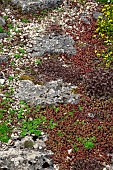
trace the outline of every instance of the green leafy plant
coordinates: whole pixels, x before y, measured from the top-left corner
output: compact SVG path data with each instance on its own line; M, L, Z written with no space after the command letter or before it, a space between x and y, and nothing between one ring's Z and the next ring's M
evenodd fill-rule
M84 146L86 149L90 149L94 147L94 145L93 140L95 142L96 141L96 137L94 136L88 139L86 137L82 142Z
M0 118L1 120L3 116L3 113L0 113ZM2 111L0 108L0 112Z
M21 55L19 54L14 54L14 58L18 58L16 59L21 58Z
M11 29L13 28L12 24L8 23L10 24L7 24L8 28Z
M2 17L6 20L8 19L8 16L6 15Z
M0 33L3 33L4 31L3 27L1 25L0 27Z
M35 63L39 65L40 64L42 63L41 60L37 59L36 58Z
M7 143L8 142L10 138L9 134L11 131L11 129L5 124L7 123L1 123L0 126L0 141L3 142Z
M11 108L8 110L9 114L15 114L17 110L15 109L11 109Z
M28 19L23 18L22 17L21 22L26 23L30 22L29 21Z
M19 112L18 110L18 116L17 114L18 118L19 119L20 119L24 118L23 114L24 108L20 108Z
M59 107L55 107L54 105L54 109L56 113L59 111Z
M81 137L76 137L76 139L78 142L83 144L86 149L90 149L94 147L94 145L93 140L95 142L96 141L96 137L95 136L88 138L84 138L84 139ZM76 146L76 145L75 144L75 146Z
M21 100L20 99L19 104L24 105L28 104L24 101L22 100Z
M75 145L77 144L73 144L73 148L74 152L78 151L80 149Z
M99 129L100 129L104 128L101 126L96 127Z
M9 76L8 79L10 81L14 79L14 76Z
M47 126L51 129L52 129L58 124L54 123L53 124L53 120L52 118L49 122L49 126Z
M59 7L54 8L58 11L62 11L60 12L64 11L64 9L60 7Z
M112 4L113 0L96 0L99 2L106 3L111 2Z
M15 66L15 61L13 60L9 63L13 66Z
M19 48L18 51L24 55L25 54L25 50L21 48Z
M10 37L11 33L9 30L7 33Z
M41 11L42 16L43 15L47 14L48 11L49 10L45 9Z
M87 141L83 143L85 148L88 149L90 149L94 147L94 143L91 141Z
M73 116L73 112L68 112L68 114Z
M57 135L60 136L64 136L64 134L60 131L62 130L58 130Z
M9 91L10 89L10 91L11 96L14 92L14 91L13 87L10 87ZM12 102L15 101L11 99Z
M21 132L22 130L21 135L21 136L25 136L27 133L32 134L34 134L39 137L41 135L41 131L37 129L39 126L39 125L44 123L45 121L46 123L46 119L43 115L41 118L38 118L31 120L28 119L28 121L24 120L22 123Z
M17 33L20 33L22 31L20 30L16 27L14 27L14 31Z
M79 105L78 104L79 111L82 111L83 109L83 107Z
M80 141L84 140L80 137L76 137L76 140L80 142Z

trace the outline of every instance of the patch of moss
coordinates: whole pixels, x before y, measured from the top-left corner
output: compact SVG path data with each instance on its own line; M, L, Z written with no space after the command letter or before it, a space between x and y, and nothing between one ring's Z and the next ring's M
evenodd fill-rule
M29 140L28 140L24 142L24 148L32 148L34 144L33 141Z
M31 80L32 82L33 79L34 78L27 75L23 75L21 76L20 76L19 80Z
M77 94L78 94L78 88L73 88L71 91L72 93Z
M40 81L36 83L39 85L44 85L44 82Z
M35 85L44 85L44 82L42 81L36 81L35 75L34 77L32 76L27 75L23 75L19 77L19 80L28 80L32 81Z

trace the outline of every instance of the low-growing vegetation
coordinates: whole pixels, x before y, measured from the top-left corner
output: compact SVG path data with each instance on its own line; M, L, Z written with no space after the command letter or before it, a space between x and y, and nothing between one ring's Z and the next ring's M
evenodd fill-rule
M14 129L17 128L21 131L20 136L22 138L28 134L33 135L40 139L42 130L49 135L49 139L46 142L47 148L52 150L54 153L53 160L60 165L60 170L64 169L67 170L71 167L75 170L83 170L84 166L88 167L89 169L94 168L94 164L96 164L96 168L100 170L103 168L102 163L105 162L110 165L112 159L107 155L113 152L112 147L112 142L113 137L112 135L113 123L112 125L113 117L113 90L112 88L113 72L113 7L112 3L107 4L107 1L97 0L106 3L102 9L103 17L99 17L92 30L86 31L81 39L83 42L86 41L86 35L90 34L89 39L92 46L84 51L84 47L78 48L78 54L73 56L71 60L65 55L63 55L67 63L71 63L69 67L67 68L62 68L62 62L57 58L62 57L62 55L51 55L51 60L46 54L47 60L37 59L30 65L19 67L27 73L18 77L18 74L11 75L7 71L8 68L15 72L16 65L14 60L9 58L7 64L3 63L1 65L0 72L3 67L9 85L0 85L0 94L4 94L0 98L0 142L8 142ZM36 80L37 73L44 73L47 77L51 75L50 80L61 77L64 81L69 82L75 85L77 82L78 88L72 90L75 94L80 93L81 97L79 103L75 105L73 104L60 104L56 106L47 106L43 107L40 105L33 105L20 100L19 108L14 108L12 107L15 101L13 98L14 89L11 85L12 81L17 80L31 80L36 84L40 83ZM8 22L6 27L0 27L0 33L7 32L9 36L7 43L10 39L10 30L14 29L17 34L21 31ZM21 60L26 53L22 45L17 49L17 53L13 54L14 59ZM34 147L32 141L27 141L24 145L25 149ZM21 19L21 22L27 24L29 21L26 17ZM41 12L42 17L43 16L47 15L47 10ZM4 43L1 46L1 53L4 48ZM80 0L79 3L85 4L86 1L82 1ZM40 70L35 72L35 67ZM7 21L8 17L3 16ZM53 78L51 73L55 73ZM96 49L92 48L95 44ZM9 44L9 49L11 48L11 44ZM42 86L44 82L40 81ZM36 14L37 19L38 21L38 14ZM73 61L74 67L72 64ZM46 72L43 71L46 69ZM45 79L46 82L48 79Z
M98 26L96 30L97 35L95 35L96 37L101 38L105 41L103 43L108 47L105 49L103 49L99 51L97 50L99 49L95 50L95 52L98 57L102 56L103 59L106 67L113 67L113 6L112 4L108 4L103 6L105 7L102 9L103 16L104 17L100 16L98 18L97 24Z

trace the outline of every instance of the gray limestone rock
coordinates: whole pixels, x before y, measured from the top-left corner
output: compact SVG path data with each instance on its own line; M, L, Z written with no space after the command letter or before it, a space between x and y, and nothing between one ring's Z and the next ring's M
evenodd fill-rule
M77 87L78 86L73 86L69 83L63 83L63 81L61 80L53 81L49 82L44 85L34 85L34 83L32 81L28 80L21 80L19 83L19 87L15 92L14 94L16 98L19 98L21 100L25 100L23 101L29 102L36 105L41 104L39 105L44 105L49 104L49 105L53 104L64 103L73 103L77 104L79 100L80 95L78 94L74 94L72 91L72 89Z
M0 84L3 85L4 84L6 79L4 74L1 70L0 73Z
M1 55L0 58L0 65L3 61L5 64L8 60L8 55Z
M103 14L100 12L95 11L94 13L93 11L93 18L97 20L99 16L102 16L103 18Z
M0 39L4 38L8 36L7 33L0 33Z
M80 17L82 21L83 21L87 24L90 25L91 24L89 20L88 20L86 15L84 14L83 13Z
M2 17L0 17L0 26L4 26L6 23L4 18Z
M46 35L42 37L35 37L36 44L35 45L34 43L32 48L27 48L26 51L31 53L31 55L32 57L37 56L41 56L45 54L46 53L54 54L55 53L68 53L68 55L72 55L76 54L76 50L74 46L75 42L72 38L71 36L67 35L63 34L65 35L55 35L53 32L52 34Z
M0 28L1 26L0 33L0 39L7 37L7 35L4 31L3 27L6 23L4 18L2 17L0 17Z
M38 139L35 141L34 141L32 136L28 136L27 134L27 136L21 139L17 138L15 141L12 137L13 145L10 144L10 141L7 145L6 149L0 149L0 169L15 170L35 170L39 169L40 170L48 169L46 170L55 170L53 163L53 162L50 158L51 154L52 156L53 154L50 150L46 150L46 146L43 140Z
M12 4L16 5L17 7L21 7L22 11L25 13L31 12L33 13L37 11L37 10L41 10L50 8L54 8L57 7L63 3L63 0L11 0Z

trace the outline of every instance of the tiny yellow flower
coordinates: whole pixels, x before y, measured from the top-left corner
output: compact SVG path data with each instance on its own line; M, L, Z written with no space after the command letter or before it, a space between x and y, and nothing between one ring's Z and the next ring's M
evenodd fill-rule
M110 37L106 36L106 40L107 39Z
M99 28L97 28L95 32L98 32L99 30Z
M98 16L98 19L102 19L102 16Z
M113 52L111 50L109 54L113 54Z
M100 54L99 53L95 54L98 56L96 57L100 57Z
M110 15L110 11L107 11L106 15L109 16Z
M104 36L105 35L101 33L101 37L103 38Z
M111 19L107 22L112 23L113 21L112 19Z
M95 53L97 53L97 50L95 50Z
M102 11L103 12L107 9L103 8Z
M107 40L103 42L107 43L110 42L108 41L110 40Z
M104 5L105 8L108 8L110 6L108 5Z
M109 67L110 63L106 63L106 67Z
M91 36L94 38L97 36L95 35Z

